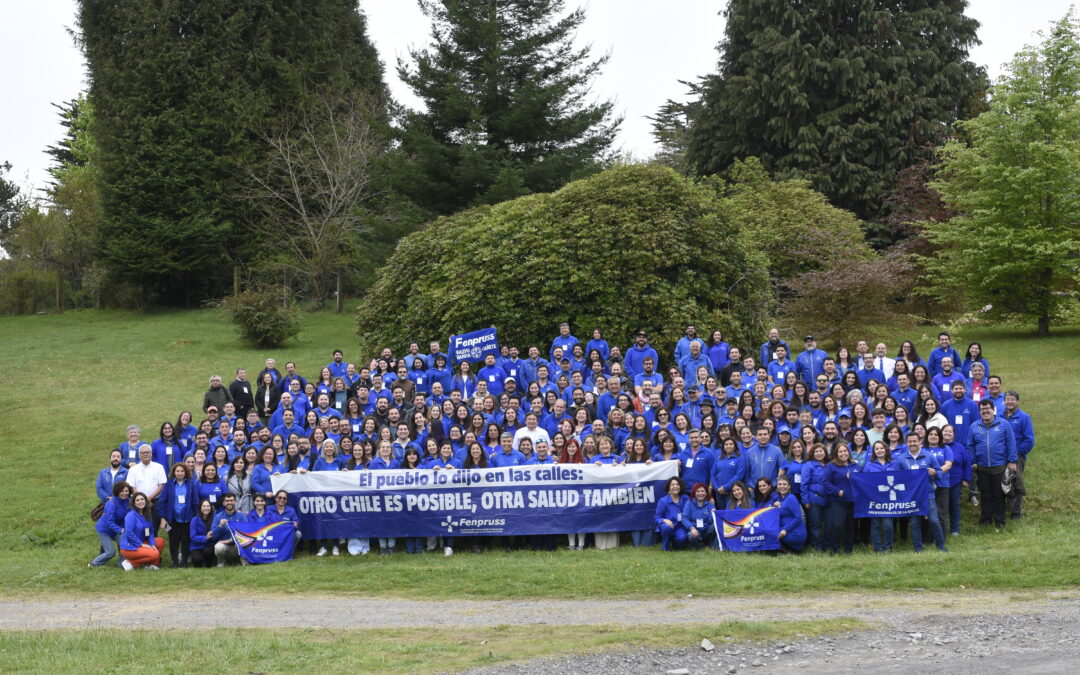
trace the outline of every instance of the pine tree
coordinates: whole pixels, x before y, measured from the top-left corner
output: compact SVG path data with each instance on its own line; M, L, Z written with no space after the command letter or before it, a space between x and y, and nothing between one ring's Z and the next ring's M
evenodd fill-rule
M225 285L230 265L251 255L257 247L245 224L250 221L249 204L234 198L237 182L266 157L262 139L282 111L317 90L360 91L385 98L381 64L366 34L366 21L351 0L163 0L151 3L138 0L81 0L79 19L83 47L88 63L95 116L92 129L99 146L104 214L99 243L104 263L116 276L137 285L154 299L179 303L218 293Z
M967 0L799 0L790 3L768 0L730 0L718 71L704 80L703 108L694 123L688 158L700 173L723 173L735 159L756 156L778 177L806 177L835 204L868 219L879 214L882 196L892 189L899 171L913 164L928 145L941 141L944 132L985 89L985 74L967 60L968 48L976 42L977 22L963 14Z
M469 205L498 202L532 192L549 192L574 179L601 169L620 121L612 119L612 102L591 103L589 86L607 57L592 59L590 47L575 48L572 37L586 16L580 9L563 16L564 0L419 0L422 9L432 22L432 45L410 52L411 63L399 63L400 78L424 101L425 110L407 114L401 144L413 161L398 168L396 184L418 205L436 213L451 213Z

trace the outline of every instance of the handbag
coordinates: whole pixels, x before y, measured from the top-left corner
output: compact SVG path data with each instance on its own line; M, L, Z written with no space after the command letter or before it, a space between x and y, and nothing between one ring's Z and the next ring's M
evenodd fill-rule
M103 514L104 508L104 503L100 503L90 510L90 519L94 522L98 521Z

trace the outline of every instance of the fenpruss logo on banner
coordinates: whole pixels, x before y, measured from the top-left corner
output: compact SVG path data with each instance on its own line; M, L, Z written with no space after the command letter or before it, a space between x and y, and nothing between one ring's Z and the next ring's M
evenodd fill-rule
M890 502L894 502L898 501L897 492L906 491L906 487L904 483L895 484L895 476L891 475L887 475L887 484L881 485L878 486L878 492L883 493L888 492L888 498Z

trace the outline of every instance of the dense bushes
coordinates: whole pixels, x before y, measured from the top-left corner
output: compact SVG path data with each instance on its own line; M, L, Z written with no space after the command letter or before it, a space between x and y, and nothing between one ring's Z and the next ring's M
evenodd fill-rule
M450 334L496 325L504 342L541 344L551 340L558 322L567 320L580 335L602 326L613 344L627 344L636 328L649 330L653 343L674 343L686 321L719 328L736 339L761 336L771 297L765 257L745 244L724 211L721 195L710 186L697 185L669 169L653 166L623 166L566 186L552 194L537 194L439 219L426 228L403 239L358 310L357 329L365 352L378 346L404 347L409 339L444 339Z
M268 348L281 346L300 332L300 320L299 311L290 303L286 305L282 302L281 291L265 287L257 287L242 292L237 295L224 298L221 302L221 307L224 313L237 327L242 339L254 346Z

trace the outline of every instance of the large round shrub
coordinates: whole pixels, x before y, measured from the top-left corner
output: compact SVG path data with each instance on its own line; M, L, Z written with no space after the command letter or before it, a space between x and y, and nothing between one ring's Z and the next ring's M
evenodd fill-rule
M640 165L619 167L565 186L555 193L532 195L438 219L423 230L403 238L358 310L358 333L365 354L377 347L404 348L408 340L444 339L453 334L497 325L502 343L547 345L557 332L557 324L564 320L586 341L594 326L603 329L609 342L625 347L638 327L649 331L651 342L667 355L686 322L695 322L702 330L719 328L736 339L760 337L769 300L767 267L764 258L741 243L734 226L724 218L720 198L712 187L697 185L667 168Z

